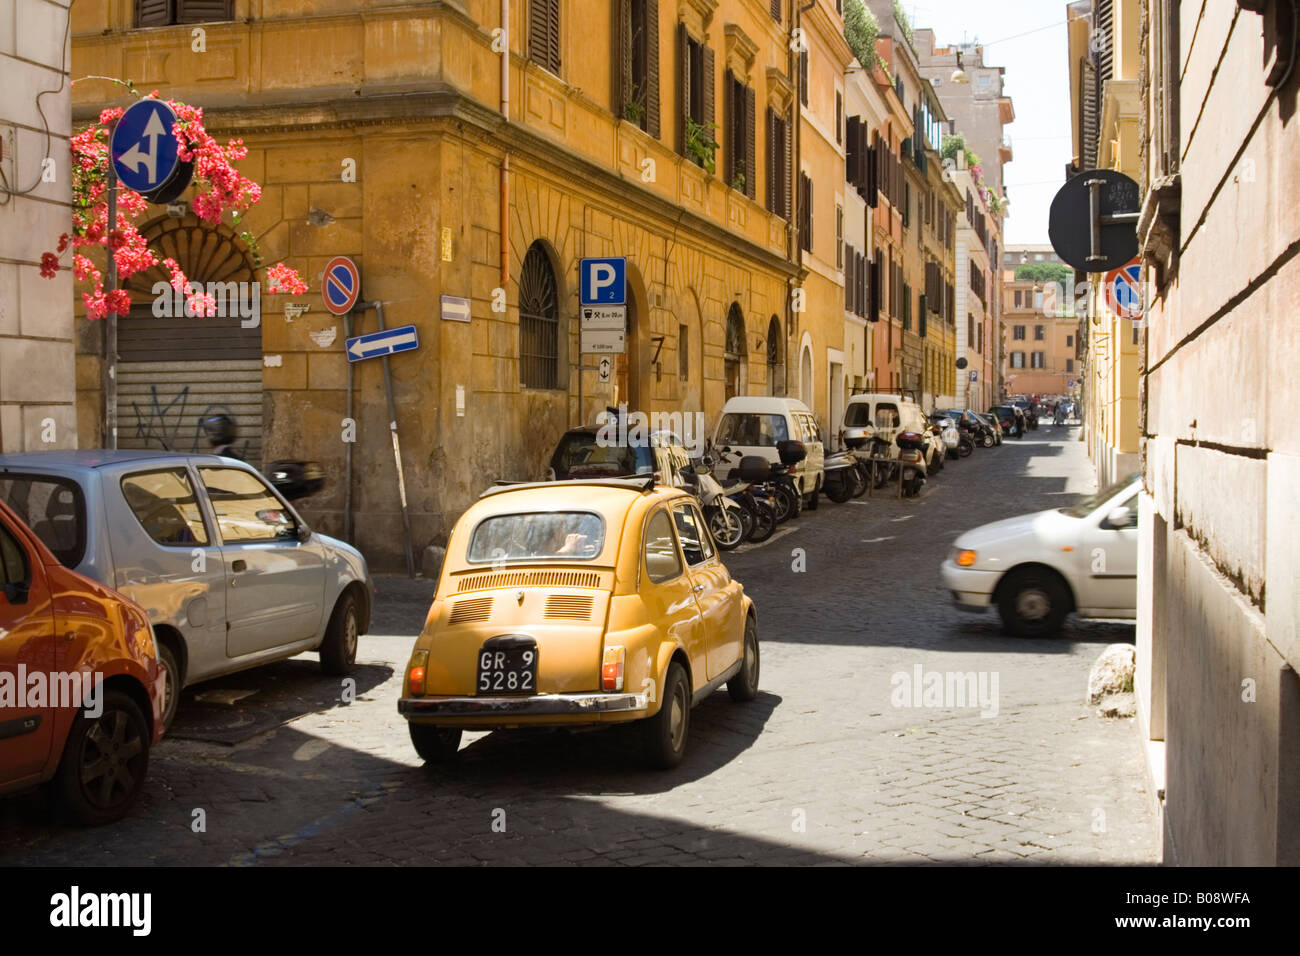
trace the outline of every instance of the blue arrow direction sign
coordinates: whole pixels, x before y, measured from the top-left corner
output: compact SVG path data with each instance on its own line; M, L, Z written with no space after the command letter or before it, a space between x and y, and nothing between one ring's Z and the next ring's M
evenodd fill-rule
M178 163L178 147L173 131L176 120L175 114L167 104L158 100L147 99L138 101L126 109L115 127L111 141L111 157L116 174L123 184L136 192L146 193L163 185L175 170Z
M402 327L371 333L346 340L346 349L348 360L354 362L404 351L414 350L419 347L416 325Z

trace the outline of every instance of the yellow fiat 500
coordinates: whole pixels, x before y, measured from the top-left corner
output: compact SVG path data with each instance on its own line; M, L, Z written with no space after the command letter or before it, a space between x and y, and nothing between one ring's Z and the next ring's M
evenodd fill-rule
M691 708L725 683L733 700L750 701L758 694L759 656L756 616L751 600L723 566L697 503L689 495L645 477L499 486L489 490L459 519L452 533L434 601L407 668L399 712L407 718L414 747L426 762L446 761L457 752L463 730L613 724L638 720L647 762L662 769L678 765L684 754Z

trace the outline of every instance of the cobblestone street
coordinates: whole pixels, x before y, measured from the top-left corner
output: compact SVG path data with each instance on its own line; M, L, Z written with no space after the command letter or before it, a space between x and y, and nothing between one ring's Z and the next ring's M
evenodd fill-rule
M0 800L0 862L8 864L206 864L601 863L627 865L742 861L769 864L1032 862L1060 864L1158 863L1159 836L1133 721L1101 719L1084 701L1089 666L1108 643L1132 641L1132 626L1071 620L1062 638L1034 643L1003 636L996 616L959 613L940 584L938 567L958 532L987 521L1070 502L1095 486L1077 430L1046 426L1024 438L949 464L918 499L866 498L805 513L761 546L745 545L725 562L757 602L762 646L762 693L753 704L736 704L720 691L694 711L686 762L666 774L641 770L624 732L564 735L468 734L457 763L434 770L419 764L396 708L403 667L430 600L431 583L381 577L373 633L361 640L355 702L344 705L339 681L321 676L314 654L188 689L174 733L154 750L145 796L125 822L90 832L52 825L31 800ZM946 709L894 706L892 677L922 672L975 672L996 683L996 714L981 716L980 707Z

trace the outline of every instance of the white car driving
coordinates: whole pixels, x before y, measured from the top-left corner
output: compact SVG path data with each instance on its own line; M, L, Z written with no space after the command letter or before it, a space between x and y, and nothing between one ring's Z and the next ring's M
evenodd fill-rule
M1043 637L1058 633L1068 612L1085 618L1136 618L1137 539L1137 497L1141 487L1140 475L1134 475L1067 508L1049 510L984 525L960 536L941 568L942 579L959 607L976 611L995 605L1008 632L1021 637Z

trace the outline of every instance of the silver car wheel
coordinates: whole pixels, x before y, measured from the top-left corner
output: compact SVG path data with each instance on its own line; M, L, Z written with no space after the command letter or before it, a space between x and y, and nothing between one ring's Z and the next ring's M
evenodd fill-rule
M1027 589L1019 593L1016 598L1016 612L1022 619L1032 621L1040 620L1047 616L1051 609L1051 602L1049 597L1044 591L1037 589Z

